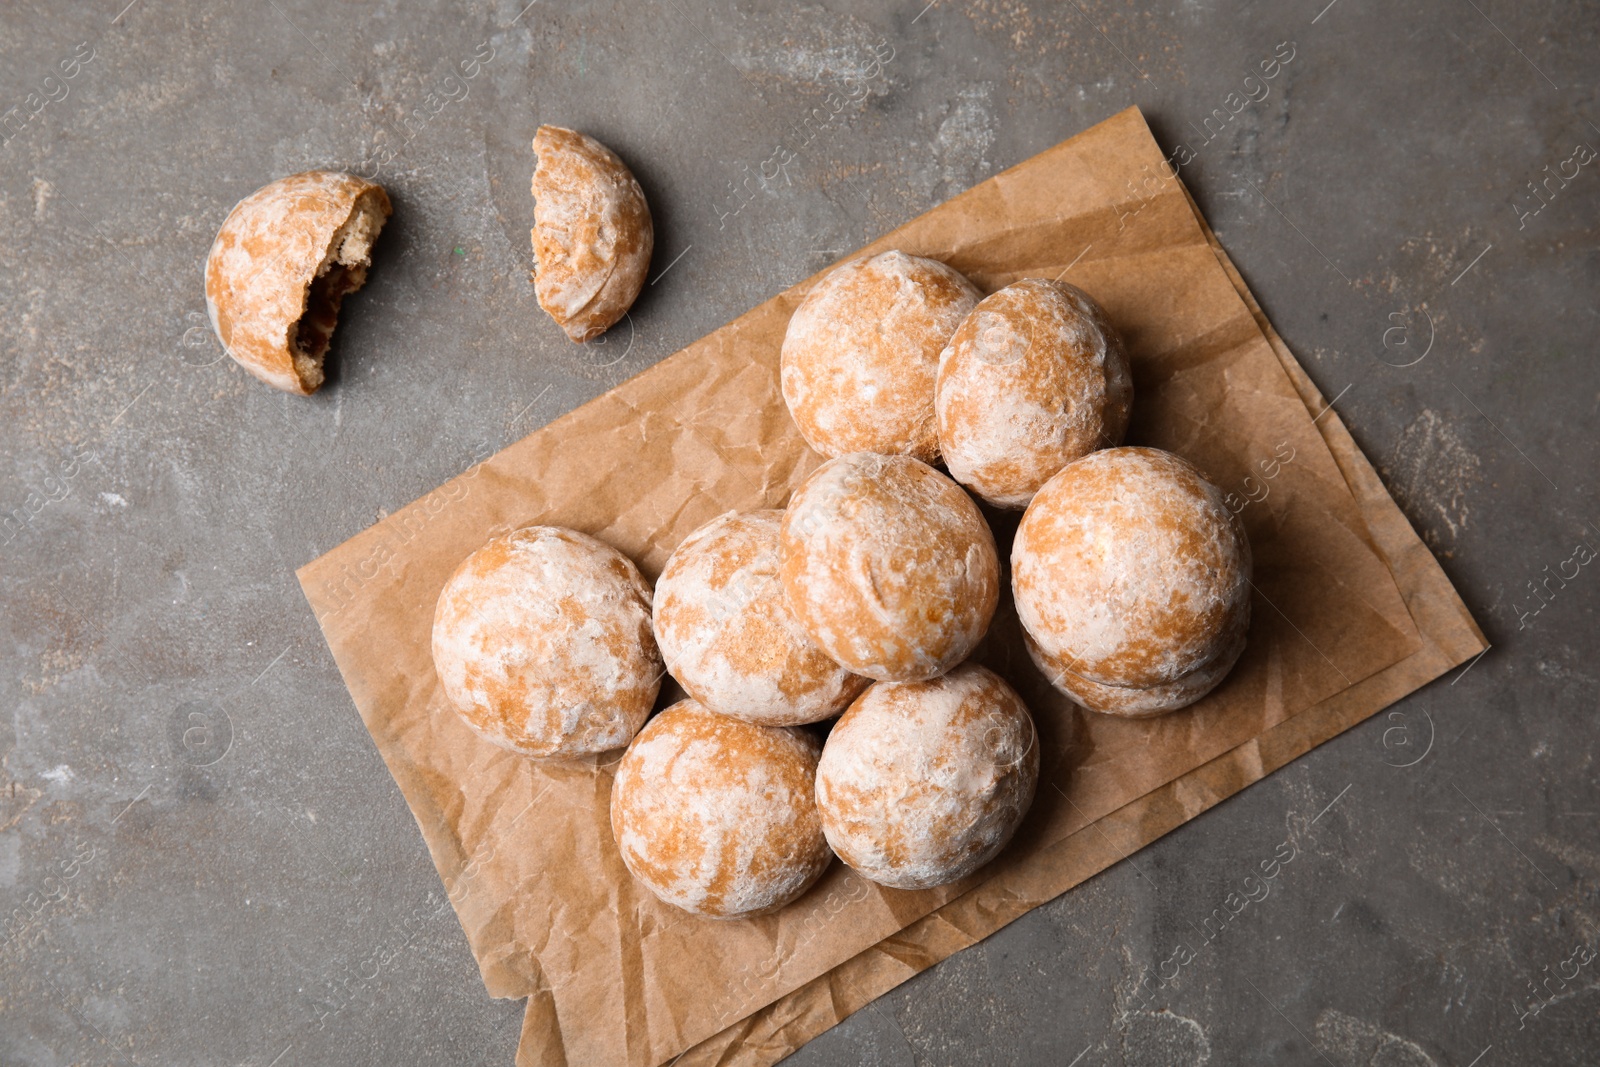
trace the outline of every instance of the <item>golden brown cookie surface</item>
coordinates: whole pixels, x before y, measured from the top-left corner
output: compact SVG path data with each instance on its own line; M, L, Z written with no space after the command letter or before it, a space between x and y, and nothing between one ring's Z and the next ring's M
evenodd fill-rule
M953 481L912 457L860 452L823 463L794 493L781 526L780 575L792 611L813 640L836 661L853 673L880 680L919 681L941 674L966 658L986 631L998 601L999 566L993 536L975 504Z
M639 734L618 765L611 798L611 825L621 856L632 874L664 901L694 913L717 918L745 917L773 910L799 897L824 871L833 858L822 832L813 792L819 747L814 739L799 729L761 726L712 713L692 701L682 701L658 715Z
M1221 493L1185 460L1156 448L1127 447L1097 451L1065 467L1038 492L1020 523L1012 550L1012 581L1019 619L1046 660L1091 682L1142 689L1171 683L1217 657L1249 612L1251 553L1242 527L1223 502Z
M535 285L538 303L575 342L587 341L604 332L628 311L644 283L653 250L653 221L642 190L628 167L611 150L587 135L547 124L538 130L532 147L538 158L532 181L536 223L531 235L536 262Z
M481 737L510 750L538 758L569 758L622 747L638 732L654 702L664 672L651 630L650 588L631 561L610 546L574 530L536 525L496 538L467 558L442 589L433 618L432 647L437 674L449 703Z
M784 726L814 722L839 714L869 682L839 666L810 639L791 611L778 576L781 510L725 514L695 531L672 553L656 584L653 615L655 631L667 668L693 698L713 711L765 725Z
M393 209L382 187L345 172L312 171L281 178L256 191L233 208L215 238L205 265L206 300L212 326L230 356L251 374L279 390L304 395L317 391L324 379L323 365L343 298L364 284L373 242Z
M920 889L961 879L994 857L1010 839L1032 802L1038 774L1039 754L1034 724L1020 697L999 676L975 664L966 664L928 683L876 683L856 701L830 732L817 773L818 805L829 844L845 862L875 882L899 888Z
M834 269L812 289L790 319L781 351L781 388L793 420L810 446L823 456L834 457L859 450L909 455L932 464L939 456L933 397L940 350L981 295L968 279L943 263L895 250L851 260Z
M1219 652L1211 659L1169 682L1147 687L1114 686L1092 681L1068 670L1060 660L1047 656L1024 630L1024 643L1033 661L1055 687L1089 710L1128 718L1152 717L1185 707L1203 698L1224 680L1242 655L1247 643L1250 613L1247 606L1230 626Z
M985 297L961 323L941 356L936 395L940 452L954 479L999 508L1023 508L1042 485L1062 467L1096 449L1121 444L1132 404L1132 382L1122 342L1101 308L1087 294L1065 283L1027 278Z

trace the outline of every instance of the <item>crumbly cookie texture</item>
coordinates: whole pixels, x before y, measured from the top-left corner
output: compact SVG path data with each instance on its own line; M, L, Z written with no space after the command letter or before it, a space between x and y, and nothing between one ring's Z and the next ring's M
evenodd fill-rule
M651 629L651 589L632 562L616 549L578 531L535 525L495 539L467 558L445 585L436 605L431 648L440 684L451 705L480 736L511 751L543 759L571 758L623 747L635 736L653 706L664 671Z
M536 210L532 241L536 265L534 280L538 303L575 343L597 337L625 315L643 286L653 251L653 222L642 190L628 167L608 148L586 135L561 127L541 125L532 144L538 161L531 181Z
M345 172L311 171L279 179L245 198L229 213L212 245L205 266L205 293L212 326L228 354L251 374L279 390L304 395L314 393L325 381L324 363L344 298L365 284L373 244L393 209L382 187Z
M693 913L716 918L746 917L773 911L801 896L832 862L816 807L814 782L820 746L807 732L793 728L761 726L713 713L692 701L683 701L661 713L642 730L618 765L611 795L611 825L622 859L632 874L662 900Z
M940 352L981 295L971 282L954 269L938 261L897 251L889 251L844 262L816 284L791 317L781 349L780 385L793 420L811 448L827 458L858 451L909 455L931 464L940 457L933 401Z

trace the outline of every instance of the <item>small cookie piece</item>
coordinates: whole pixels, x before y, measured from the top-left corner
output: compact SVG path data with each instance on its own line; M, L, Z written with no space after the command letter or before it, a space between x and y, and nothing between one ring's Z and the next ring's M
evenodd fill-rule
M843 861L876 883L901 889L922 889L955 881L972 873L1002 851L1030 807L1038 778L1039 754L1035 726L1020 696L992 671L970 663L927 683L875 683L851 706L829 734L817 772L817 800L827 841Z
M857 452L825 462L796 489L783 519L780 538L780 574L792 611L813 640L836 661L853 673L884 681L922 681L944 673L966 658L987 631L998 601L999 567L994 538L977 506L952 480L910 456Z
M1224 504L1222 494L1185 460L1155 448L1126 447L1097 451L1067 466L1041 489L1025 512L1012 547L1013 595L1034 659L1057 686L1094 710L1125 714L1128 707L1149 714L1190 703L1219 681L1238 656L1250 614L1251 551L1241 523ZM1095 697L1095 687L1069 685L1069 676L1121 690L1156 690L1119 709L1117 701Z
M674 550L656 583L653 616L655 636L669 671L695 700L712 711L767 726L788 726L819 721L839 714L870 681L840 667L810 639L793 615L778 577L781 510L725 514L695 531Z
M653 251L653 222L644 194L631 172L614 153L594 139L568 129L543 124L537 131L532 147L538 158L531 185L536 202L532 242L536 265L534 279L538 303L575 343L597 337L626 314L643 286Z
M229 355L252 375L280 390L301 395L313 394L325 380L323 366L343 299L365 283L371 248L393 208L382 187L345 172L311 171L276 180L242 200L230 212L216 236L205 263L205 294L212 327Z
M858 451L909 455L928 463L938 462L939 448L934 413L934 395L940 350L982 295L968 279L943 263L894 250L851 260L834 269L813 287L790 319L781 350L780 385L793 420L811 448L827 458Z
M750 917L775 910L801 896L825 870L832 860L815 804L815 776L820 747L804 730L756 725L716 714L687 699L662 712L641 731L618 765L611 795L610 818L619 853L631 873L660 899L692 913L715 918Z
M437 674L446 697L471 728L495 745L532 757L554 759L582 756L624 746L638 732L654 703L664 671L651 630L649 585L626 555L592 537L561 527L531 526L494 539L466 559L446 583L436 604L431 646Z
M1120 444L1131 413L1132 381L1122 341L1099 305L1084 292L1066 283L1026 278L985 297L963 321L941 355L935 402L941 455L954 479L997 508L1023 509L1039 488L1063 466L1097 449Z

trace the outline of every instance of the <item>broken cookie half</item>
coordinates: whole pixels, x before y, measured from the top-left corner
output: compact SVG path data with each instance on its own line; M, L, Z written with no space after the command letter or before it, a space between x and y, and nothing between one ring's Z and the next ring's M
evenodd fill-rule
M369 265L371 248L393 208L382 187L345 172L311 171L276 180L241 201L224 221L207 258L205 270L206 298L212 325L228 354L251 374L280 390L303 395L314 393L324 381L324 363L343 298L363 286Z
M531 181L536 213L532 241L536 264L534 280L538 302L575 343L595 338L624 316L643 286L653 250L653 223L643 192L629 169L614 153L594 139L568 129L547 125L539 127L532 145L538 161Z

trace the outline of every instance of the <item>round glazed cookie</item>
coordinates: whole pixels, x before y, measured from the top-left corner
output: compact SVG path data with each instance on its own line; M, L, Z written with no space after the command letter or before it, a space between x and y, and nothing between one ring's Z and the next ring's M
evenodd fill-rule
M632 874L662 900L693 913L716 918L744 917L774 910L799 897L827 869L832 857L824 838L813 795L819 745L799 729L762 726L715 714L691 701L682 701L658 715L638 735L618 765L611 796L611 825L622 859Z
M858 698L830 732L817 772L817 800L826 839L842 860L874 882L896 888L921 889L961 879L994 857L1007 844L1031 804L1038 776L1039 754L1034 724L1020 697L999 676L976 664L965 664L944 676L924 683L876 683Z
M531 235L536 264L534 281L538 303L575 343L595 338L624 316L642 288L653 251L653 222L643 191L627 166L609 148L582 133L545 124L538 129L532 146L538 158L531 185L535 203L535 225Z
M673 552L656 583L653 618L655 635L668 669L691 697L710 710L763 725L786 726L814 722L839 714L870 681L840 667L810 639L791 611L778 576L781 510L725 514L695 531Z
M654 702L664 672L651 630L650 588L631 561L614 548L575 530L535 525L498 537L468 557L446 583L436 604L431 647L438 677L448 700L478 735L506 749L537 758L569 758L622 747L638 732Z
M303 395L314 393L324 381L324 363L344 297L362 287L370 264L370 249L393 209L383 188L346 172L312 171L277 179L239 202L223 222L205 263L205 293L211 325L230 356L252 375L280 390Z
M965 277L941 262L890 250L841 264L815 285L791 317L781 349L781 388L792 418L811 448L827 458L858 451L909 455L929 463L938 461L939 447L934 414L934 392L940 352L959 323L977 303L980 293Z
M1132 404L1132 382L1122 341L1098 304L1082 291L1064 283L1029 278L1012 284L984 298L959 326L941 356L935 398L940 451L954 479L997 507L1023 509L1042 485L1063 466L1099 448L1119 445L1126 429Z
M859 452L820 465L794 493L781 525L780 575L791 609L808 634L827 654L851 672L881 681L920 681L937 676L964 660L985 634L998 602L999 566L993 536L977 506L954 482L915 458Z
M1125 447L1095 452L1065 467L1039 491L1021 520L1012 551L1012 581L1017 610L1035 656L1047 674L1058 677L1063 670L1100 685L1139 689L1169 685L1202 667L1214 666L1249 622L1251 552L1241 524L1223 503L1222 494L1184 459L1153 448Z

